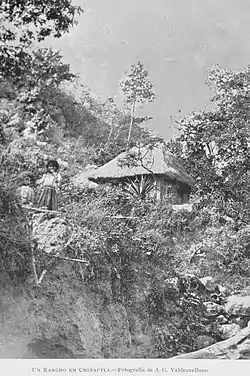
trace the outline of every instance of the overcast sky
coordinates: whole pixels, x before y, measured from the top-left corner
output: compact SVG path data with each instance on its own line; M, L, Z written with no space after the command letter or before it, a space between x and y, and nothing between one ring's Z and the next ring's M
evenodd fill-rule
M47 42L51 46L61 50L64 60L71 64L72 70L80 75L81 82L92 90L103 100L111 96L119 95L119 81L130 66L140 60L149 71L149 77L159 98L154 104L145 105L141 112L146 115L152 115L154 119L149 126L168 140L174 132L170 125L170 116L178 116L179 109L184 114L205 108L209 101L209 91L205 84L207 70L214 64L219 64L223 67L238 70L246 68L250 61L250 0L75 0L74 3L80 4L84 10L83 15L78 18L79 24L67 35L60 39Z

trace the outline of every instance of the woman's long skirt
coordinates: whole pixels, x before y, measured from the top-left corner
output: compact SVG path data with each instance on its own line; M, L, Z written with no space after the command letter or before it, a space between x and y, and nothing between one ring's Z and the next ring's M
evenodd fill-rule
M43 187L39 198L38 205L40 207L44 207L49 210L57 210L58 208L58 202L57 193L54 187Z

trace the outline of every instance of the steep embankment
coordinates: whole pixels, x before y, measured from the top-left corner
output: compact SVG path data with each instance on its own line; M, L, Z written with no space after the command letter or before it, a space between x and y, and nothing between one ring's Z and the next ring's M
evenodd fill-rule
M88 291L84 285L76 282L72 275L72 270L65 264L64 269L54 270L53 278L47 278L41 287L37 288L25 285L22 290L18 288L8 289L1 296L2 318L0 328L1 358L88 358L123 357L127 355L128 349L131 345L131 335L126 310L122 304L116 303L104 304L104 297L100 294ZM109 294L106 289L105 294Z
M212 277L197 278L193 275L181 275L177 278L170 278L168 272L150 262L144 263L142 268L137 263L132 263L123 276L125 280L114 278L111 267L107 264L106 273L94 278L76 263L56 257L64 242L64 231L68 231L64 220L50 215L38 215L33 222L33 232L37 246L45 257L36 256L38 277L42 275L43 270L47 271L40 285L36 285L34 275L30 275L22 285L16 286L3 272L1 276L0 313L0 358L166 358L192 351L200 351L183 357L203 357L230 359L249 359L249 331L247 327L250 317L250 301L245 290L245 296L228 296L227 290L215 283ZM216 342L230 339L229 343Z
M147 304L147 288L134 285L133 294L133 300L130 304L118 301L114 297L111 286L108 282L86 283L79 281L70 265L66 262L62 262L53 271L48 273L40 287L35 287L32 279L21 288L9 285L2 286L1 301L0 346L0 358L123 358L144 357L153 358L170 356L171 334L173 338L178 328L182 330L182 312L178 313L171 300L166 302L170 315L153 318ZM199 335L196 339L196 350L209 346L208 351L204 350L193 354L195 358L205 358L208 353L210 358L239 359L249 359L249 330L245 327L250 318L250 308L249 297L240 297L229 298L227 305L210 305L206 313L208 326L213 322L224 322L220 327L223 332L222 339L230 338L229 346L224 346L222 342L215 344L216 340L212 335ZM240 338L240 343L243 350L239 351L238 342L234 344L233 338ZM181 357L194 357L188 354Z

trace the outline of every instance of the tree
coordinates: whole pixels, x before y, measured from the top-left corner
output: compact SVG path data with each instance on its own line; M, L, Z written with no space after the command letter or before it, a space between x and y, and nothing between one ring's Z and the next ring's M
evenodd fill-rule
M131 66L131 70L126 74L126 78L120 82L120 86L125 96L126 102L130 105L131 109L131 116L129 129L127 141L127 147L129 147L132 129L135 120L136 104L141 103L149 102L153 102L156 98L156 94L152 91L153 87L152 83L148 79L148 72L140 61L136 64Z
M31 46L34 41L39 42L43 41L46 37L51 36L58 38L62 36L63 33L67 33L76 22L75 17L82 12L82 8L72 5L72 0L47 0L43 1L37 0L2 0L0 3L0 57L0 78L12 81L23 75L32 57L30 51Z
M87 89L83 87L80 100L77 106L81 119L78 126L78 130L80 131L83 138L88 146L93 146L96 148L98 157L95 163L101 165L106 163L122 152L126 151L127 143L127 136L131 117L126 106L119 106L116 102L114 98L110 97L104 103ZM130 144L134 147L139 141L146 143L151 137L150 132L146 129L140 126L141 118L135 118L133 126L133 134L130 140ZM147 119L143 117L144 122Z
M68 32L73 25L76 24L75 17L83 12L82 11L81 7L72 5L72 0L42 0L0 0L1 25L0 42L11 42L15 41L20 45L30 45L34 39L39 42L50 36L58 38L62 36L62 34Z
M72 5L72 0L47 0L43 1L35 0L1 0L0 5L1 18L0 21L0 96L10 99L16 103L18 108L18 112L22 114L25 125L30 120L30 125L37 130L46 128L47 124L53 122L51 115L52 108L55 107L55 97L60 85L64 81L72 81L76 76L71 73L69 65L62 63L62 58L59 52L44 48L39 48L34 51L33 42L40 42L50 36L57 38L61 37L63 33L67 33L76 22L75 18L82 12L81 7Z
M240 72L235 72L223 69L218 66L214 66L210 71L208 77L208 83L214 94L211 100L216 107L214 110L197 112L183 118L178 122L180 129L180 134L177 140L183 146L181 155L187 167L197 180L197 188L201 194L214 193L222 197L226 200L230 199L241 201L246 199L249 188L247 183L249 178L248 172L249 160L249 132L248 113L249 109L248 96L248 83L247 70Z
M69 65L62 62L62 57L58 51L46 48L39 48L26 54L26 58L21 61L25 64L18 66L19 70L8 70L3 69L0 81L2 84L5 82L12 86L12 101L16 103L19 114L28 128L32 128L35 133L46 128L48 124L57 121L58 93L63 82L72 82L77 77L71 71ZM21 132L23 125L18 125L18 128ZM4 58L2 54L0 61L3 61ZM2 63L0 70L4 67Z

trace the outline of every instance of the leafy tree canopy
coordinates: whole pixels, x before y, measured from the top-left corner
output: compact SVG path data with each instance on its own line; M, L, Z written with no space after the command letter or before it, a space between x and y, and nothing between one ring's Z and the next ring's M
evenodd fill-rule
M120 82L121 88L126 98L126 102L133 104L134 102L138 103L151 102L155 100L156 96L152 89L153 89L153 85L148 78L148 72L140 61L136 64L132 65L130 71L126 74L126 78Z
M120 82L120 86L123 92L126 99L127 104L131 107L131 114L129 130L127 140L127 147L129 149L131 136L132 128L136 119L137 125L139 118L135 119L136 105L138 103L154 102L156 98L156 94L153 91L153 87L152 83L148 80L148 72L145 68L143 64L139 61L138 63L131 66L130 72L126 72L126 78ZM141 122L146 119L142 117Z
M247 192L249 157L248 90L249 88L247 70L240 72L235 72L223 69L218 66L214 66L210 71L208 77L208 84L213 91L212 101L215 106L215 110L196 112L183 118L178 122L180 129L180 135L176 140L181 146L181 155L187 166L198 182L198 190L204 194L214 192L218 193L225 198L233 198L239 200L246 198ZM175 151L179 148L175 145Z
M35 0L0 0L0 53L0 77L10 79L16 83L16 81L20 82L31 67L30 66L40 61L40 65L45 63L45 60L50 63L54 59L53 65L56 59L58 64L59 55L50 51L46 52L51 55L47 57L45 52L32 54L30 48L33 42L42 42L46 37L51 36L58 38L64 33L68 32L72 26L76 23L75 17L82 12L81 8L73 5L71 0L47 0L43 1ZM46 74L49 70L44 66ZM41 65L39 69L41 74Z
M72 0L66 0L1 0L0 4L1 22L1 31L0 42L8 42L17 40L19 43L27 45L31 44L32 40L36 40L39 42L43 40L50 35L57 38L61 37L63 33L67 32L76 22L74 18L82 12L81 7L72 5Z

